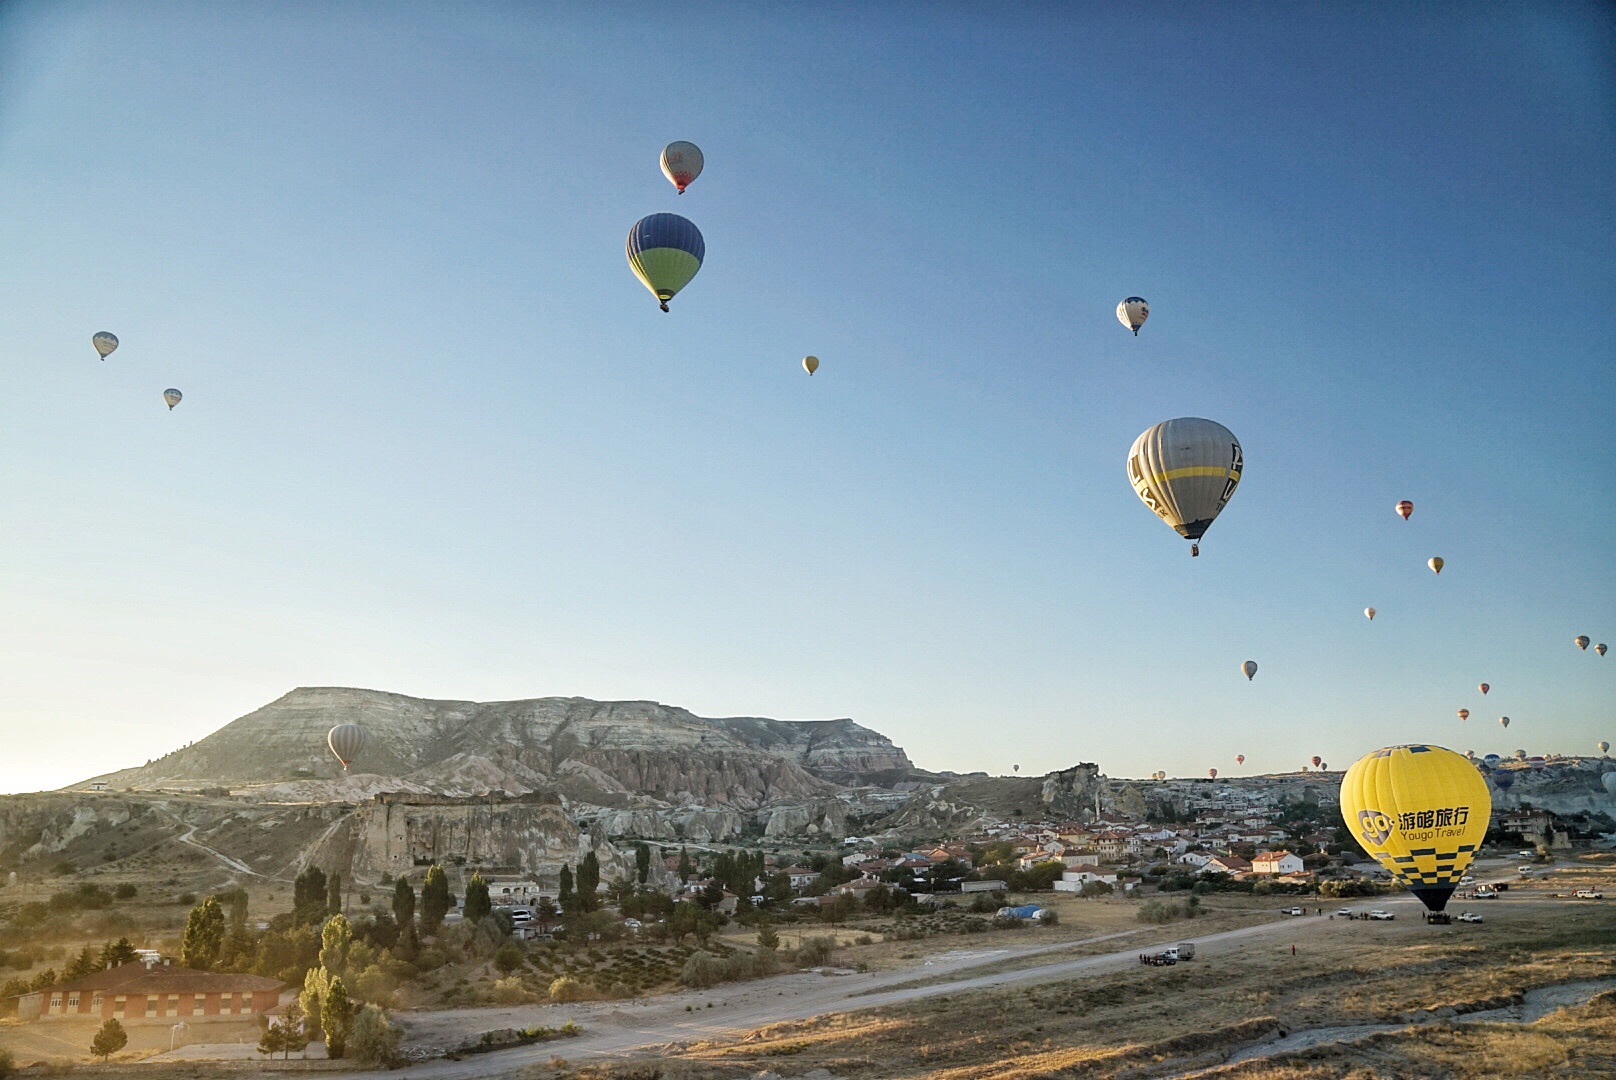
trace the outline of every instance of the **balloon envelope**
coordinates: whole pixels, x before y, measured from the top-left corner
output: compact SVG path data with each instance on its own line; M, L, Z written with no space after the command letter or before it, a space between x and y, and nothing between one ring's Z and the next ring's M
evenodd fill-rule
M1218 772L1216 768L1210 768L1208 772L1209 777L1214 779L1218 776Z
M1574 638L1574 642L1580 650L1585 651L1590 643L1590 638L1585 635L1580 635Z
M668 310L668 301L692 280L704 261L705 245L700 232L692 222L676 214L661 213L648 216L635 223L628 235L626 249L628 261L634 273L659 301L663 310Z
M93 335L92 344L102 360L112 353L119 345L118 339L113 333L102 331Z
M1441 911L1473 858L1489 824L1491 804L1485 781L1460 754L1435 745L1417 744L1380 749L1358 760L1347 770L1340 788L1340 809L1348 828L1364 849L1431 910Z
M1605 643L1600 643L1595 646L1595 651L1601 657L1605 655L1607 651L1607 647Z
M358 724L344 723L333 727L328 734L328 745L334 754L342 764L345 771L362 750L365 742L365 732Z
M163 398L171 411L182 399L184 395L178 390L170 387L163 392Z
M1242 765L1246 759L1246 755L1240 754L1236 756L1237 765Z
M704 166L704 156L696 145L687 141L680 140L668 144L661 153L660 164L665 175L676 187L679 194L683 194L686 188L701 172Z
M1125 299L1118 304L1116 311L1117 316L1120 322L1137 336L1138 332L1148 317L1149 313L1148 303L1142 298L1134 296Z
M1434 556L1428 560L1428 565L1433 572L1439 575L1445 565L1445 560L1439 556Z
M1396 505L1395 510L1404 520L1408 520L1412 513L1415 505L1409 500L1401 500Z
M1248 681L1252 680L1258 669L1258 666L1255 661L1249 660L1241 664L1241 669L1248 679Z
M1510 723L1510 718L1507 716L1502 716L1499 721L1502 727L1507 728Z
M1484 764L1491 768L1496 768L1502 762L1502 758L1496 754L1486 754L1483 759Z
M1241 478L1243 463L1241 447L1231 432L1220 424L1202 418L1179 418L1157 424L1138 435L1127 458L1127 473L1134 490L1147 507L1184 538L1197 542L1231 498Z
M803 358L802 365L805 371L811 376L816 372L820 364L819 360L816 356L810 355Z
M1607 741L1602 740L1597 743L1597 747L1601 754L1607 754L1611 744Z
M1507 791L1512 787L1515 780L1515 772L1506 770L1499 770L1494 773L1492 777L1494 785L1501 791Z
M1459 709L1457 714L1462 721L1467 720L1470 713L1469 709L1463 708Z
M1372 621L1375 617L1376 613L1376 609L1373 607L1368 607L1364 609L1364 613L1367 618Z
M1320 756L1316 755L1310 759L1312 765L1316 768L1320 766L1322 760Z
M1478 688L1483 695L1486 695L1490 689L1490 684L1484 682L1479 684Z

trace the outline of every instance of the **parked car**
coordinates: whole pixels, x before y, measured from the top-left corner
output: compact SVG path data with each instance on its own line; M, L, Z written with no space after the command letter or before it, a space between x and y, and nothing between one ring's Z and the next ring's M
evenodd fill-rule
M1281 909L1282 913L1294 916L1300 916L1306 913L1303 908L1298 906L1290 907Z
M1524 865L1517 867L1518 873L1524 875L1528 875L1532 873L1532 867Z
M1381 909L1374 909L1367 914L1370 920L1382 921L1393 920L1395 917L1394 913Z
M1460 882L1461 885L1466 885L1473 884L1475 880L1474 876L1468 874L1461 877Z
M1466 911L1461 913L1456 917L1457 921L1467 923L1480 923L1484 921L1483 917L1479 914Z
M1350 908L1344 908L1338 909L1335 913L1337 916L1350 917L1352 913Z
M1580 899L1593 899L1597 900L1603 898L1602 893L1592 888L1583 888L1575 891L1574 896Z
M1481 885L1476 888L1474 892L1474 898L1481 899L1496 899L1498 895L1497 890L1491 886L1485 885Z

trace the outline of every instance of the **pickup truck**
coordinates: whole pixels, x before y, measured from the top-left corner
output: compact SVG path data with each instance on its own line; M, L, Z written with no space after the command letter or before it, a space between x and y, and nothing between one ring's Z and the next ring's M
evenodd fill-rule
M1395 919L1394 913L1381 909L1376 909L1368 912L1367 918L1371 920L1380 921L1387 921Z
M1602 899L1602 893L1592 888L1582 888L1575 891L1574 897L1580 899Z
M1194 943L1187 942L1171 946L1159 953L1153 954L1140 954L1140 963L1155 966L1170 966L1182 961L1187 961L1194 958L1196 951Z
M1481 915L1467 911L1465 911L1456 916L1457 921L1465 923L1480 923L1484 921Z

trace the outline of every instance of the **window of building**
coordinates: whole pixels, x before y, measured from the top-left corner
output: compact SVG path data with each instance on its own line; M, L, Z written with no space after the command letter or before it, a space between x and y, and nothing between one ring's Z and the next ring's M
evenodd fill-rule
M200 1016L204 1015L205 994L194 994L192 1000L192 1007L191 1014L194 1016Z
M69 1011L78 1012L80 1001L80 994L78 991L68 992L67 1007Z
M234 1007L234 992L225 992L221 994L220 1011L221 1015L231 1015Z
M59 1012L62 1008L63 995L60 993L54 993L50 995L48 1009L53 1012Z
M116 995L114 999L114 1017L121 1017L125 1015L126 1005L126 995Z
M167 998L167 1004L166 1015L171 1017L178 1016L178 1004L179 996L176 994L170 994Z
M92 1012L99 1015L103 1011L104 996L102 991L94 991L92 995L91 1008Z
M157 995L147 995L145 1006L146 1015L151 1016L155 1016L159 1014L161 1006L161 998Z

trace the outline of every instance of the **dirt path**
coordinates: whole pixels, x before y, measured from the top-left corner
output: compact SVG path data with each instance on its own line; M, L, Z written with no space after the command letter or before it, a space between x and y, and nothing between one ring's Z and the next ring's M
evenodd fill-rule
M257 877L263 877L260 873L245 864L233 859L194 839L194 835L197 830L198 826L191 826L183 833L176 837L177 841L192 847L205 853L235 871ZM174 821L180 825L184 824L177 816Z

